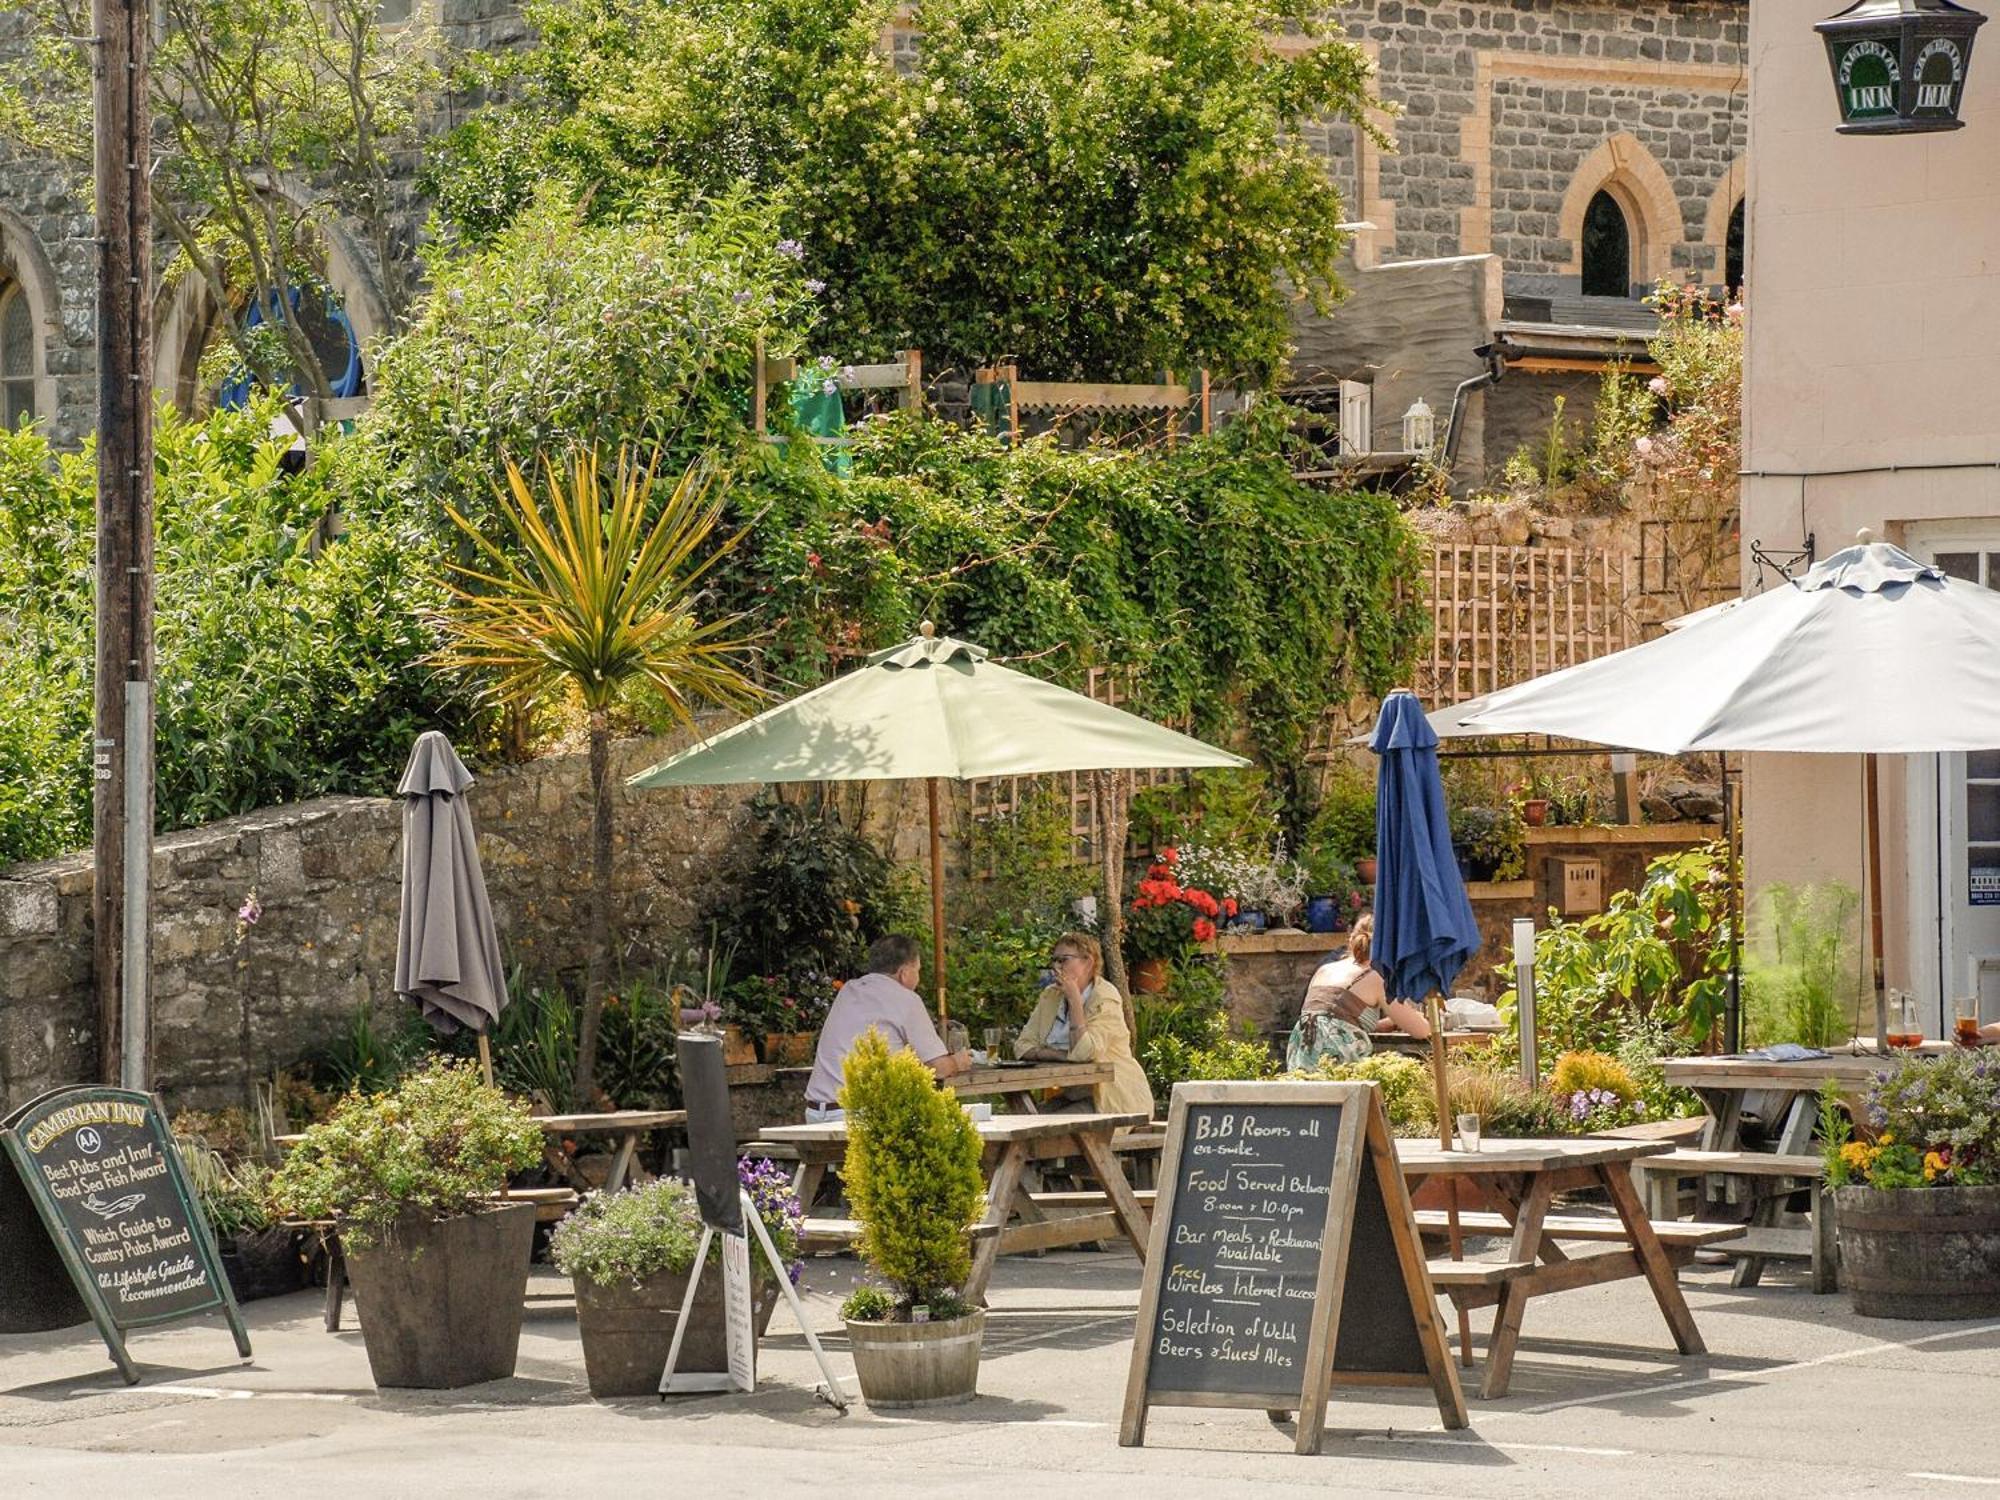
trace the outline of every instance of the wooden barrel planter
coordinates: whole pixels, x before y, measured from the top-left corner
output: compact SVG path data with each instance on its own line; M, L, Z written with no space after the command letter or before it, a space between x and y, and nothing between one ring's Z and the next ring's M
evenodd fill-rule
M1842 1284L1849 1292L1857 1314L1901 1319L1962 1320L2000 1316L2000 1186L1882 1189L1851 1186L1838 1189L1835 1195Z
M623 1282L596 1283L580 1278L575 1283L579 1328L589 1388L593 1398L657 1395L690 1273L664 1271L635 1286ZM677 1365L679 1373L727 1371L727 1337L720 1267L712 1267L699 1286ZM754 1281L753 1332L761 1339L768 1326L781 1291L775 1281L766 1275Z
M975 1398L986 1312L977 1310L962 1319L922 1324L848 1321L846 1325L863 1398L871 1408L900 1409L959 1403Z

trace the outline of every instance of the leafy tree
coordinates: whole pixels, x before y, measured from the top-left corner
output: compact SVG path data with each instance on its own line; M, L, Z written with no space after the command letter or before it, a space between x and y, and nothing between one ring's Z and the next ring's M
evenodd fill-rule
M430 727L479 741L485 728L472 697L424 664L435 643L421 616L432 601L424 536L396 530L344 498L366 485L368 453L352 439L327 443L304 473L288 474L280 461L289 443L269 436L274 401L189 421L162 407L156 424L157 786L159 827L174 830L276 803L341 791L380 794L392 787L416 732ZM0 861L56 855L89 843L95 452L57 456L40 432L0 433L0 717ZM338 505L346 514L338 535L325 523Z
M493 694L504 703L524 705L575 698L588 713L593 825L587 973L573 1087L586 1105L594 1095L597 1048L611 964L610 910L615 808L608 787L612 709L641 692L690 728L698 705L747 705L756 693L739 665L745 644L729 635L737 619L701 619L701 579L736 540L707 548L723 506L701 469L690 467L656 509L653 469L626 449L606 486L594 451L577 455L568 474L548 463L542 476L543 500L511 461L497 509L509 535L505 547L454 509L449 514L478 554L474 564L450 566L452 603L440 617L449 641L441 659L449 666L491 676Z
M432 289L411 331L381 352L372 380L373 404L364 424L390 465L387 489L433 530L446 504L482 522L512 459L594 446L660 448L676 469L703 455L740 453L749 430L747 394L759 339L772 355L797 352L811 304L797 260L781 252L773 215L736 190L683 211L663 211L640 223L587 224L555 194L545 194L480 252L434 260Z
M392 332L407 316L415 299L415 270L399 211L398 158L414 147L420 100L439 83L435 31L418 21L392 30L377 25L377 0L158 0L150 92L156 165L150 174L153 220L177 252L162 277L195 276L221 310L236 365L273 390L298 384L304 396L325 400L332 381L313 345L306 317L270 313L327 302L326 235L336 223L367 249ZM80 182L92 172L92 12L85 0L22 0L26 46L0 66L0 136L69 165Z
M844 358L884 357L901 346L922 346L934 365L1016 356L1032 374L1138 378L1205 365L1231 378L1268 376L1285 358L1287 282L1325 308L1335 295L1341 205L1307 132L1327 120L1367 125L1369 67L1359 50L1318 25L1303 6L1242 0L922 0L907 17L918 38L913 56L888 43L900 21L891 0L537 0L528 7L543 44L516 63L510 96L456 132L431 178L445 217L471 242L490 242L548 178L560 182L599 219L622 219L742 183L773 200L827 297L818 337Z

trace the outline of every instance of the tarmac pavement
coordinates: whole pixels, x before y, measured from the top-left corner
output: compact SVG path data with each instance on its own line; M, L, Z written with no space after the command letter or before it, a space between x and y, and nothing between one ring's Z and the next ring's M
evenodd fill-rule
M2000 1321L1951 1325L1857 1319L1842 1296L1815 1296L1782 1270L1757 1289L1730 1289L1726 1267L1691 1266L1681 1277L1710 1354L1679 1358L1643 1282L1624 1280L1530 1303L1509 1398L1470 1402L1472 1430L1446 1434L1426 1392L1336 1392L1320 1457L1296 1457L1289 1434L1255 1412L1154 1408L1143 1449L1116 1443L1140 1274L1129 1253L1068 1252L1003 1260L993 1286L978 1400L942 1411L875 1415L859 1402L844 1416L813 1397L820 1376L794 1320L781 1304L763 1346L756 1394L594 1402L588 1397L566 1281L537 1269L515 1378L456 1392L376 1392L351 1308L346 1332L326 1334L316 1293L248 1305L255 1358L239 1364L220 1320L180 1324L130 1340L145 1379L126 1388L87 1329L0 1339L0 1497L91 1496L122 1490L166 1500L323 1495L369 1500L687 1495L994 1497L1029 1478L1074 1499L1282 1494L1420 1496L1890 1496L2000 1492ZM808 1313L853 1390L836 1305L855 1275L851 1259L808 1261Z

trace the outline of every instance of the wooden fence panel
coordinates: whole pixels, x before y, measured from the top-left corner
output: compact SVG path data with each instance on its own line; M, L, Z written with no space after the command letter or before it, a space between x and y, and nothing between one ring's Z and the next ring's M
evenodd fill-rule
M1539 547L1452 543L1433 546L1428 582L1434 629L1427 660L1420 665L1418 690L1429 708L1457 703L1629 646L1638 638L1634 558L1611 549Z

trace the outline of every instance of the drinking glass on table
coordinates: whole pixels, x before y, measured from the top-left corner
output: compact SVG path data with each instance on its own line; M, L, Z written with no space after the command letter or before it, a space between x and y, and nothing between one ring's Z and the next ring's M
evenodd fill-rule
M1482 1119L1477 1113L1460 1113L1456 1120L1457 1131L1464 1150L1477 1154L1481 1148Z
M1006 1027L990 1026L983 1030L984 1049L990 1061L999 1061L1004 1057L1008 1034Z
M1979 1005L1978 997L1961 997L1954 1001L1954 1041L1962 1047L1977 1047L1981 1045Z

